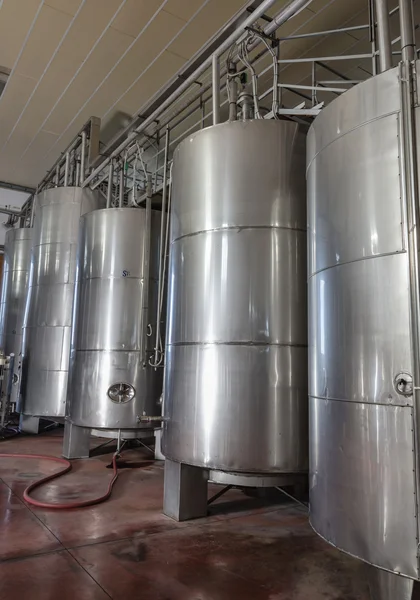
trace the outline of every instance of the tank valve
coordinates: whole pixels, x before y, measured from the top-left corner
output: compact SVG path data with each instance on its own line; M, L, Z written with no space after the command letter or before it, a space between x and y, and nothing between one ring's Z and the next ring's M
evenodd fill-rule
M413 382L412 375L406 372L402 372L397 374L394 380L394 387L397 393L405 397L412 396L413 392Z

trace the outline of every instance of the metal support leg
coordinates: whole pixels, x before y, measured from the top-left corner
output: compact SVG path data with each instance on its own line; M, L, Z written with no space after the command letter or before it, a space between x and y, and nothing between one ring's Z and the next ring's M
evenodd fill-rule
M19 429L21 432L33 434L38 434L39 430L39 418L28 415L20 414Z
M162 436L162 428L157 428L159 429L155 429L155 460L159 460L164 461L165 457L162 452L161 448Z
M165 464L164 489L164 505L163 510L164 514L178 521L183 521L196 518L205 517L207 514L207 483L208 475L206 470L166 459Z
M413 591L414 581L379 569L375 567L369 566L367 568L367 575L371 600L411 600L413 595Z
M72 424L68 421L65 422L63 445L63 451L62 453L64 457L69 459L84 458L89 458L90 444L90 429L77 426Z

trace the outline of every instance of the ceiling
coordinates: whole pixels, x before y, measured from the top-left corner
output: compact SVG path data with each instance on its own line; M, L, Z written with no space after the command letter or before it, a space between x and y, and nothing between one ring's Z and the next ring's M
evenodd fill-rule
M102 119L104 136L111 137L117 127L126 125L127 119L139 111L232 16L250 3L243 0L3 0L0 4L0 73L10 73L0 101L0 180L34 187L92 114ZM327 29L345 24L351 25L367 22L367 0L314 0L310 5L280 30L282 35ZM310 38L286 42L281 48L281 57L312 55L322 56L326 53L364 52L370 49L366 30L324 38ZM340 71L355 79L368 77L372 61L354 61L340 64ZM293 82L309 82L308 65L293 65L283 68L282 80ZM286 0L278 0L270 13L277 13ZM299 98L289 93L288 103L298 102ZM325 73L327 79L336 78Z

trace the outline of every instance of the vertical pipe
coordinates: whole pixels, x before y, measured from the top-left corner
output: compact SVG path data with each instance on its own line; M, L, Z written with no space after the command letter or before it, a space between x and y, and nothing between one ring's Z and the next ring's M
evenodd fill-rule
M106 208L110 208L111 207L112 197L112 187L113 183L114 167L114 160L111 160L110 164L109 165L109 169L108 184L107 195Z
M143 304L142 308L143 320L143 345L142 349L143 359L143 366L145 369L148 365L147 348L147 341L149 329L149 286L150 264L150 250L151 228L151 209L152 187L152 178L151 174L147 174L146 195L146 217L144 241L143 252Z
M379 61L379 71L383 72L392 68L392 59L391 42L389 20L389 15L388 0L375 0L375 4L377 24L378 39Z
M78 185L82 186L84 179L85 175L86 163L86 150L87 136L86 131L82 132L81 152L80 173L80 178L78 184Z
M415 36L414 29L413 6L413 0L399 0L400 29L401 37L401 41L402 61L412 61L415 57Z
M119 207L121 208L123 207L124 197L124 165L125 163L122 159L121 163L121 167L119 177Z
M219 57L215 54L213 54L212 61L212 96L213 118L213 125L219 124L220 120L220 64Z
M69 181L70 161L70 156L69 152L67 152L65 158L65 164L64 183L64 187L66 187L69 185Z
M368 0L369 27L369 40L371 44L372 56L372 75L377 75L377 66L376 43L375 18L374 4L375 0Z
M163 265L166 258L164 248L165 229L166 219L169 218L166 214L167 184L168 179L167 175L169 152L169 125L166 126L164 159L163 182L161 216L160 238L159 251L159 269L158 292L158 301L155 338L155 351L154 364L157 365L159 360L160 330L160 323L161 317L160 308L164 282L162 281L163 275Z
M57 164L55 174L55 187L57 187L59 186L60 178L60 164Z
M236 77L236 63L231 62L228 67L228 73L227 86L229 86L229 121L237 121L237 113L238 91L238 87Z
M35 194L32 198L31 208L30 217L30 227L33 227L34 223L35 215L35 208L36 196Z
M69 181L69 185L71 185L71 186L75 185L75 179L74 174L75 176L75 171L76 151L74 150L70 152L70 164Z
M312 100L312 106L314 107L316 104L317 95L316 94L316 61L313 61L312 64L312 94L311 92Z
M205 121L206 111L205 102L201 95L200 99L201 115L201 129L203 129L205 125Z
M76 172L75 181L75 185L78 186L80 185L79 180L80 182L80 161L76 159Z

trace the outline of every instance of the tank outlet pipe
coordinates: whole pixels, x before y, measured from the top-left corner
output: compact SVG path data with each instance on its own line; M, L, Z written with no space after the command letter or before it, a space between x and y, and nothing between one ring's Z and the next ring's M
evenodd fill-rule
M375 0L375 8L377 24L379 59L379 71L383 72L392 68L392 54L390 30L388 0Z
M416 46L415 41L414 20L413 13L413 0L399 0L400 31L401 35L401 43L402 61L413 61L415 57L415 50Z
M150 334L150 329L148 320L149 314L149 287L150 265L150 251L151 229L151 211L152 189L152 178L151 173L147 174L146 199L146 216L145 233L143 243L143 262L144 266L143 277L143 303L142 307L143 323L143 346L142 350L143 358L143 366L145 369L148 365L147 352L147 339Z
M86 179L82 187L84 187L90 184L110 162L114 158L118 156L125 149L157 119L168 108L212 65L214 54L219 57L233 45L241 36L246 28L251 26L268 10L275 4L276 0L264 0L223 43L219 47L216 52L204 61L168 98L133 131L126 138ZM269 34L273 32L285 22L299 12L308 6L312 0L293 0L278 13L270 24L264 31Z

